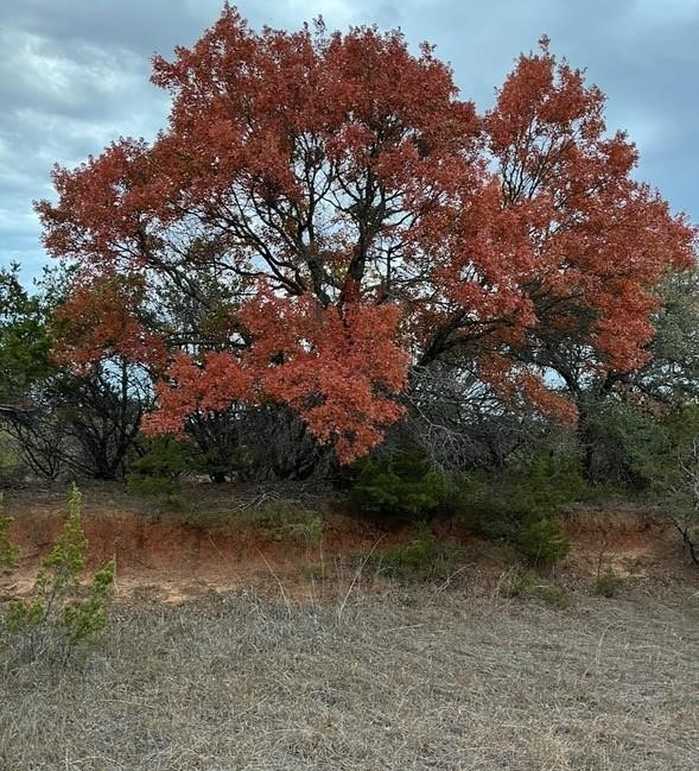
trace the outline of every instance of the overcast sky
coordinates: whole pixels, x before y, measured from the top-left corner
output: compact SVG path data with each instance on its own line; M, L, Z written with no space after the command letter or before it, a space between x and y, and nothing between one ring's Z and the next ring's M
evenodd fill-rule
M694 222L699 222L699 150L699 0L347 0L240 0L238 7L254 27L294 28L322 13L330 29L375 23L384 28L401 27L413 47L425 39L437 45L439 56L451 63L463 95L484 109L492 103L494 87L501 83L519 52L532 49L543 32L551 37L553 50L588 71L588 77L608 94L608 128L625 128L641 150L639 176L657 186L675 210L685 210ZM52 163L75 165L119 135L151 137L163 125L168 105L164 94L149 84L150 58L155 51L169 57L175 44L189 45L217 18L224 0L0 0L0 266L16 258L22 263L25 279L36 273L45 261L31 200L51 196L49 173Z

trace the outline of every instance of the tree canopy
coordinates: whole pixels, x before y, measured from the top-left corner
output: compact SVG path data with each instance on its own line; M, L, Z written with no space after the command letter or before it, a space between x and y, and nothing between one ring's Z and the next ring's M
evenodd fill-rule
M332 445L343 463L368 452L404 413L414 367L467 367L505 399L525 399L538 410L571 420L576 408L557 388L552 373L566 381L570 349L582 352L575 362L590 376L637 370L648 362L661 280L694 264L695 230L651 188L632 177L638 153L624 133L609 134L603 121L604 95L578 70L553 56L544 37L537 52L521 56L498 92L494 108L482 115L458 93L451 70L426 43L415 56L401 33L362 27L329 34L321 21L297 31L251 30L235 9L226 6L219 20L192 48L177 48L174 60L154 57L152 81L173 96L169 122L153 143L123 137L76 169L54 168L57 200L37 202L48 252L79 265L79 278L62 314L69 323L60 354L82 366L112 351L157 373L159 408L149 419L149 430L178 432L191 413L223 410L234 402L283 404L298 413L318 440ZM195 334L184 340L173 321L172 300L200 311Z

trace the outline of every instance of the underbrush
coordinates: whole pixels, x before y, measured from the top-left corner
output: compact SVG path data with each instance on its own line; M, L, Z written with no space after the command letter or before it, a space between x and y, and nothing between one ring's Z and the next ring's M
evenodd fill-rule
M19 548L11 542L9 536L9 529L13 519L4 515L4 496L0 492L0 572L9 570L15 567L19 554Z
M432 468L423 455L411 450L392 453L382 457L364 459L356 464L350 492L350 502L356 510L382 518L422 518L434 514L447 503L450 495L451 483L447 476Z
M8 488L17 486L21 484L27 472L26 465L22 456L21 449L4 430L0 427L0 488L4 487Z
M378 552L371 553L365 560L368 565L374 568L377 574L401 581L440 581L448 579L456 574L463 565L465 558L465 550L461 545L438 540L427 523L420 523L414 528L412 536L406 543L399 544Z
M485 471L473 470L462 477L454 491L453 505L464 523L486 537L514 539L523 520L539 517L543 518L555 516L573 503L585 498L587 490L578 459L574 456L557 457L552 452L544 452L520 464L514 464L499 471Z
M273 540L280 541L288 540L309 546L319 544L323 531L323 518L319 512L305 507L297 502L280 500L269 503L259 508L251 507L238 515L237 523L256 528Z
M521 565L514 565L502 574L497 586L497 594L505 597L523 599L534 599L559 609L567 609L571 604L571 598L568 592L557 582Z
M134 476L127 478L127 490L129 494L137 498L143 498L159 500L166 504L170 503L180 495L181 491L181 485L179 480L166 477L154 476Z
M571 548L557 517L570 505L584 498L588 491L583 478L578 458L573 454L556 455L552 452L542 452L496 472L474 470L458 475L448 475L430 467L425 458L414 450L373 458L358 464L350 491L350 500L355 510L371 514L378 520L426 521L441 516L453 518L473 533L490 540L512 544L527 563L537 567L551 566L565 558Z
M623 588L625 582L623 578L615 573L610 567L604 572L597 575L593 585L593 593L597 595L602 596L609 599L617 596Z
M184 512L187 508L187 503L182 494L181 477L191 468L191 454L188 447L170 437L159 437L149 440L144 454L129 463L130 472L127 477L127 490L130 495L138 499L143 499L158 510Z

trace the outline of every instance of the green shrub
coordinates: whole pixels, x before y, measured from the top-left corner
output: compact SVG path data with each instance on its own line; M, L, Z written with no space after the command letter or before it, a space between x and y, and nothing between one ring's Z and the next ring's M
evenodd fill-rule
M107 607L111 594L115 573L115 562L108 562L95 573L86 593L80 585L80 578L86 565L88 543L81 525L81 494L74 484L68 498L68 515L62 533L43 562L30 599L11 601L3 620L7 630L18 639L21 653L28 655L32 660L44 655L51 656L59 654L65 659L78 644L90 642L104 627L107 620Z
M154 437L148 440L146 453L130 463L131 476L138 477L146 477L164 479L176 479L191 469L191 450L188 445L169 436Z
M279 541L288 540L303 543L309 546L318 544L322 538L323 528L323 521L321 516L318 512L303 508L300 504L289 501L278 501L256 509L251 509L245 512L241 519L243 523L248 524L264 532L269 538Z
M178 512L186 512L187 505L181 494L180 477L193 467L192 450L188 445L171 437L157 437L148 441L148 452L130 464L131 473L127 477L127 488L129 493L139 498L154 499L162 509Z
M586 490L579 459L574 453L558 454L547 451L538 453L525 461L498 472L475 471L468 474L456 487L452 505L459 519L473 531L491 540L502 540L521 545L527 556L531 545L537 553L541 545L536 539L545 535L556 536L553 517L568 505L584 497Z
M532 598L561 609L567 608L570 604L570 598L563 588L557 584L545 581L530 569L525 569L519 566L515 566L502 575L498 585L498 593L503 596L522 599Z
M419 580L423 581L444 580L453 575L464 560L465 554L463 549L460 545L437 540L428 525L421 523L415 529L415 533L409 542L391 547L379 554L372 555L371 559L380 574L403 581Z
M138 497L167 499L178 495L180 491L180 485L178 480L166 477L150 476L130 476L127 480L127 488L130 493Z
M205 450L198 448L192 447L191 464L191 469L197 473L207 475L213 482L222 483L231 478L247 478L252 473L257 459L252 450L244 446L228 447L215 445Z
M357 475L351 490L350 496L353 506L358 510L388 517L413 517L431 515L448 501L450 493L450 484L446 476L431 468L423 456L418 452L404 451L378 458L370 458L357 463Z
M619 592L624 584L624 580L610 569L596 577L593 587L593 593L608 598L615 597Z
M473 471L461 480L456 489L452 502L458 520L472 531L492 540L512 540L517 530L519 516L514 505L514 498L509 494L505 494L501 485L497 483L495 475L482 471Z
M0 492L0 570L12 568L16 565L19 553L19 549L9 541L9 528L13 520L12 518L4 515L3 502L3 496Z
M570 550L570 543L563 532L558 521L548 517L528 516L518 530L516 543L519 551L528 563L538 567L548 567L565 558Z
M512 482L515 488L513 492L519 501L516 505L521 513L541 516L549 516L559 513L562 508L583 497L586 487L579 457L574 453L558 454L552 451L545 451L537 454L516 473Z
M614 483L621 487L627 495L643 491L644 499L651 495L662 495L678 483L678 457L688 450L699 431L699 404L686 404L656 415L627 401L609 400L592 406L585 427L584 439L589 457L590 475L597 483Z

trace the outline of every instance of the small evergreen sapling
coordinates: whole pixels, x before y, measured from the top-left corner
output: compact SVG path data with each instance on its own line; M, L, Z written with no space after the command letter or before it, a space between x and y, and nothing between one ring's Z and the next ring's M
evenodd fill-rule
M8 630L22 637L26 651L32 659L47 654L62 653L65 658L75 645L91 641L106 625L108 604L111 596L115 573L115 561L108 562L94 574L86 595L80 584L80 578L86 566L88 542L83 530L81 520L82 496L77 486L73 485L68 496L68 516L61 534L42 564L30 599L11 601L5 620Z

